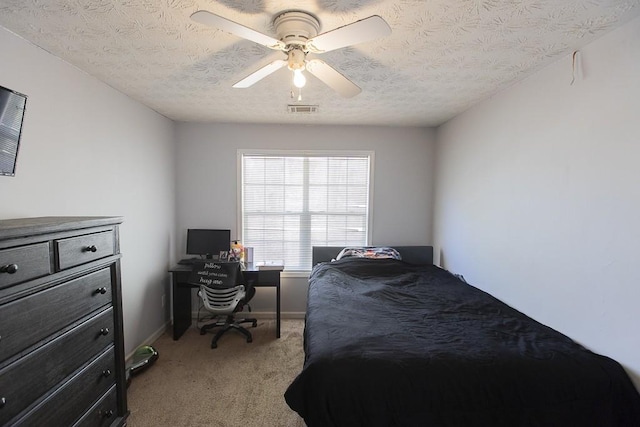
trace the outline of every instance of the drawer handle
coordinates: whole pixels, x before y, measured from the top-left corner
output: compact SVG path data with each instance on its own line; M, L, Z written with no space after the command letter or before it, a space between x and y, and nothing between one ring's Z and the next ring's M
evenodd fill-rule
M88 252L92 252L95 253L97 251L97 247L95 245L91 245L89 246L88 246L84 249Z
M102 295L106 294L107 290L107 288L105 287L101 287L96 290L96 293L102 294Z
M109 329L107 328L102 328L100 331L100 335L105 336L107 336L109 333Z
M9 264L1 267L0 268L0 272L4 273L13 274L17 272L18 270L18 265L16 264Z
M6 398L4 397L0 397L0 409L4 407L6 404Z
M111 370L107 369L105 369L104 371L103 369L102 375L105 377L109 377L111 374Z

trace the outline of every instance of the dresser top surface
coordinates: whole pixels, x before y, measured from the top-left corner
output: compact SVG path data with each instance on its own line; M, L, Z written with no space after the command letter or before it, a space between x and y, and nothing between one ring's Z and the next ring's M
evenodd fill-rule
M123 222L123 217L75 216L50 216L46 217L37 217L0 220L0 239L4 239L30 235L47 233L68 230L118 224Z

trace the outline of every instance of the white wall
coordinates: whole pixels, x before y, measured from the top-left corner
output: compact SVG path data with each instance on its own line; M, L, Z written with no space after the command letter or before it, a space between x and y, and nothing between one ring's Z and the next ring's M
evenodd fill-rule
M177 127L177 258L184 257L187 229L199 227L230 228L235 237L237 225L237 189L236 184L237 150L253 148L327 150L371 150L375 152L372 244L430 244L432 240L431 229L434 152L433 130L422 128L339 126L199 124L181 123ZM282 312L300 314L306 310L306 278L291 278L282 280ZM252 301L254 311L274 311L273 298L268 289L260 289Z
M28 95L23 131L15 177L0 177L0 219L60 215L112 215L125 217L121 228L122 274L125 338L125 349L128 354L165 324L165 309L161 308L162 295L168 292L168 267L173 245L175 195L174 126L172 122L95 79L0 27L0 49L5 60L0 67L0 85Z
M640 336L637 332L640 303L640 277L638 243L640 239L640 134L638 130L640 111L640 18L582 48L583 77L570 86L572 71L571 57L566 57L502 93L470 110L438 129L434 235L445 267L464 276L467 280L540 321L568 335L595 351L615 358L628 370L640 386Z

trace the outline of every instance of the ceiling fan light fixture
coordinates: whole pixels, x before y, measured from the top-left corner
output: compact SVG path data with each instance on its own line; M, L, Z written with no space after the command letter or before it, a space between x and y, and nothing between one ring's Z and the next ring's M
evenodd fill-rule
M306 78L302 72L302 69L297 69L293 71L294 76L293 77L293 82L294 86L298 88L302 88L305 86L306 82Z
M293 71L299 70L303 70L305 67L305 63L306 53L299 47L292 47L287 53L288 58L287 59L287 64L289 69Z
M295 87L300 88L304 87L306 83L306 78L302 72L306 66L305 62L306 54L301 47L293 46L287 53L288 56L287 63L288 68L293 71L293 83Z

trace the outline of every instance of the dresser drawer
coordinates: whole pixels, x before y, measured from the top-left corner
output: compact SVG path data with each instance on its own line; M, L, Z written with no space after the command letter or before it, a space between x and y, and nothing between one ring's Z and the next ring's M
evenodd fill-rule
M76 423L72 427L102 427L109 426L118 418L116 386L111 389Z
M0 289L22 282L47 275L51 273L50 263L49 246L48 242L41 243L13 248L0 250Z
M81 371L25 416L16 422L15 426L69 426L83 415L87 409L95 402L111 387L115 384L115 374L116 370L113 347L111 347L89 365Z
M3 425L23 411L33 402L39 399L52 388L60 383L108 347L113 344L113 309L109 308L31 353L0 370L0 398L4 398L5 404L0 410L0 425Z
M114 254L114 233L111 229L110 231L84 235L70 238L57 240L55 242L57 257L57 267L62 270L98 259L109 256Z
M0 323L0 362L30 346L97 309L111 303L112 281L111 268L103 269L4 305L0 306L0 319L6 319L10 321Z

